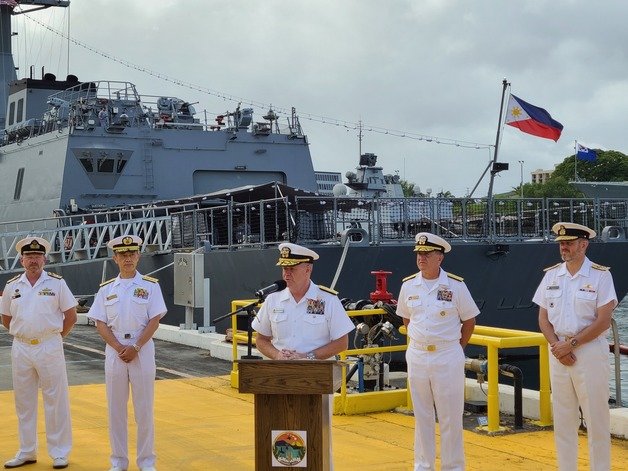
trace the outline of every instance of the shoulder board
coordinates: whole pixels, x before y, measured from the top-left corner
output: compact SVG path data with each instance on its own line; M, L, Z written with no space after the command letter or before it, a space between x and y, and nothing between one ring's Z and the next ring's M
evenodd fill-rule
M112 278L100 284L100 287L102 287L114 281L117 278L113 277L115 278Z
M594 263L591 265L593 269L599 270L602 271L606 271L610 270L610 267L599 265Z
M338 292L330 288L326 287L322 285L318 285L318 286L321 290L334 295L338 295Z
M402 279L402 282L404 282L414 278L419 274L417 273L416 272L415 274L408 276Z
M543 271L546 272L552 269L559 267L561 264L562 263L557 263L557 264L544 268Z
M159 280L156 278L146 275L142 277L142 279L153 283L158 283Z
M449 273L447 273L448 278L454 279L454 280L462 282L464 281L464 278L461 277L457 275Z
M21 274L19 274L15 276L7 281L7 284L12 282L15 281L20 278Z
M63 277L53 272L47 272L50 277L57 279L63 279Z

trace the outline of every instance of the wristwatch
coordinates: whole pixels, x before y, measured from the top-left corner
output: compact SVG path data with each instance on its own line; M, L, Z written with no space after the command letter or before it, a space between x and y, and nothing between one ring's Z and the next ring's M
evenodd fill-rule
M137 351L135 352L139 352L141 348L138 344L133 344L132 347Z
M306 359L311 360L315 360L317 359L315 353L312 351L306 353Z
M578 346L578 341L574 336L572 339L571 337L570 344L573 349L574 348Z

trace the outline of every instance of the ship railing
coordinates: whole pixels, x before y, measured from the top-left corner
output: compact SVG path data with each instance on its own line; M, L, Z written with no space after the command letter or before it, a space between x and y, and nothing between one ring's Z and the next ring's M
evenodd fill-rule
M14 270L19 268L19 257L15 249L16 242L27 236L39 236L49 241L52 248L48 260L51 265L77 260L91 260L109 256L106 244L111 239L121 235L132 234L143 238L143 249L148 252L162 253L171 251L173 237L172 214L185 209L191 205L175 205L160 207L145 207L87 214L73 214L38 220L3 223L0 227L0 270Z
M174 247L179 248L198 248L206 244L216 249L234 250L241 247L263 247L287 240L303 244L342 244L344 230L356 229L366 234L367 243L374 245L413 241L417 232L425 231L437 234L451 241L469 242L551 240L551 226L558 221L577 222L592 228L600 234L605 226L619 227L626 235L628 200L556 199L530 198L495 199L490 202L485 198L368 198L313 196L300 196L293 199L283 198L243 203L229 202L216 206L182 212L173 216L173 226L175 230ZM489 203L493 220L488 221Z
M251 202L240 203L231 201L221 205L182 212L172 215L174 237L173 244L174 248L198 248L206 244L213 249L221 249L234 250L241 247L263 247L290 239L295 226L295 219L290 209L291 205L287 197L267 199Z

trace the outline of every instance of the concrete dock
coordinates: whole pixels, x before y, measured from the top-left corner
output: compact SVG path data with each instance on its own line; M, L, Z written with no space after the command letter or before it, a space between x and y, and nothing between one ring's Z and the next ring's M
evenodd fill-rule
M158 375L155 403L157 467L161 471L190 470L241 471L254 469L253 425L253 398L230 387L230 362L213 358L207 350L156 340ZM104 377L104 346L93 326L77 325L66 341L66 357L71 385L70 390L74 439L69 470L107 470L109 450ZM361 469L388 471L412 469L414 417L394 412L384 412L353 416L333 416L334 463L336 471L350 471ZM556 470L552 430L542 430L493 436L464 431L467 470ZM18 445L17 428L10 377L10 336L3 328L0 332L0 410L3 418L0 433L0 462L13 457ZM45 448L43 410L40 405L39 422L40 450L37 463L23 468L30 471L52 469ZM628 470L628 440L612 439L613 470ZM580 434L579 470L589 469L585 434ZM135 470L135 446L133 417L130 413L131 469Z

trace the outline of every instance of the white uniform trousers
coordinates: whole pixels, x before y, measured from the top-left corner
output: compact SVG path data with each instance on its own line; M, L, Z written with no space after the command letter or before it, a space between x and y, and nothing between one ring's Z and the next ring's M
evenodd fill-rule
M608 358L608 343L605 338L599 337L595 340L582 345L574 350L577 361L573 366L564 366L557 359L550 355L550 375L552 391L552 403L554 422L554 433L559 469L563 471L572 471L578 469L578 429L580 423L578 405L581 407L587 428L590 467L591 471L610 471L610 417L608 401L609 397L609 380L610 368Z
M72 436L68 384L62 337L58 333L47 338L37 345L31 345L14 338L11 351L13 388L15 397L15 406L18 419L20 446L19 457L34 457L37 453L37 427L38 391L41 387L44 407L47 449L51 458L67 457L72 447Z
M435 420L434 405L437 411L441 440L441 469L463 471L465 466L463 443L463 422L464 400L464 352L459 342L439 343L434 351L419 348L411 342L406 353L409 383L415 418L414 471L435 470L436 449L435 438Z
M129 397L129 384L131 389L135 421L137 425L137 466L141 468L154 466L156 458L154 447L154 387L156 372L154 343L150 339L141 349L136 358L128 364L122 361L115 350L107 344L106 348L105 369L111 451L111 464L123 469L127 469L129 465L128 450L128 421L127 408Z

